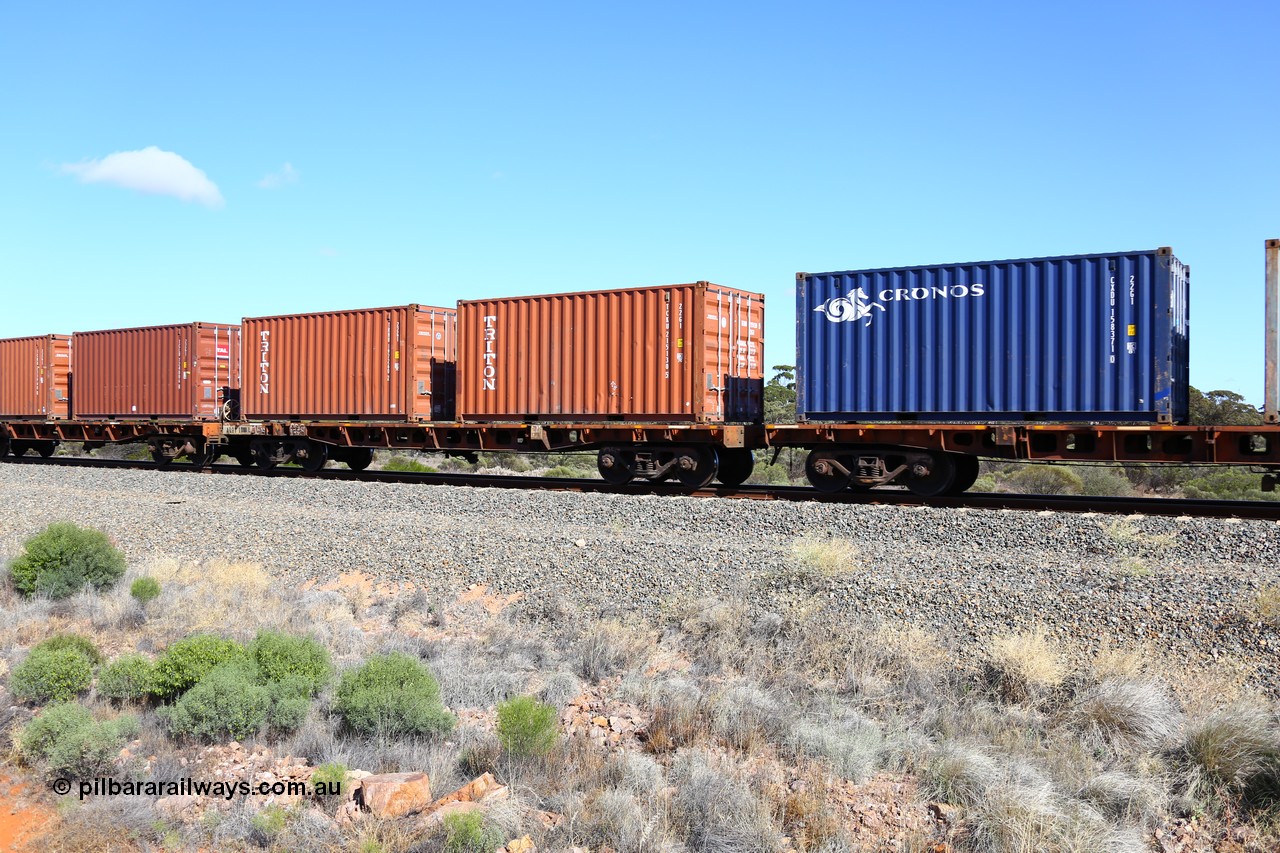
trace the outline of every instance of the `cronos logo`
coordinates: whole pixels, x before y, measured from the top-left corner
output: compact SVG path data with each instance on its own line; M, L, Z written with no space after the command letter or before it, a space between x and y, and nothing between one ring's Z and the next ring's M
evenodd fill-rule
M967 285L959 284L946 287L924 287L881 290L872 302L865 290L860 287L850 290L846 296L833 297L814 309L831 322L836 323L864 321L864 327L869 327L876 316L874 310L885 312L887 303L920 301L924 300L981 297L985 295L985 285L980 282Z

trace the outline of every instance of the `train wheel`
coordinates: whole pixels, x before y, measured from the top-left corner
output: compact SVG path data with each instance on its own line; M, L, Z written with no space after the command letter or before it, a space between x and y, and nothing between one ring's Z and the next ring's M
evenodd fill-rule
M634 477L634 467L627 453L619 448L603 448L598 455L597 468L601 478L611 485L623 485L629 483Z
M303 456L295 452L294 459L305 472L317 472L324 467L328 459L328 453L326 445L316 442L311 442L302 447Z
M251 451L246 450L234 453L233 456L239 465L245 467L251 467L254 463L254 457Z
M691 447L681 451L676 467L674 478L684 486L693 489L704 488L716 477L718 464L715 452L709 447Z
M814 488L822 492L835 493L850 487L852 478L849 470L834 453L813 451L806 457L805 468L806 477Z
M947 494L957 495L963 493L973 486L979 476L980 462L977 456L965 455L956 456L956 472L955 479Z
M956 479L957 467L952 454L944 453L934 453L925 458L921 458L911 463L906 474L905 485L913 494L923 497L933 497L948 493Z
M14 457L22 457L28 448L24 442L15 441L11 442L10 449Z
M728 487L736 487L742 485L751 475L754 465L754 458L752 452L745 448L718 448L716 452L719 462L716 478L720 483Z
M360 471L366 470L373 461L374 451L370 448L348 448L345 453L343 459L351 470Z
M172 462L174 457L165 454L163 450L156 446L152 446L150 453L153 460L157 465L164 466Z
M41 441L36 444L36 448L38 455L42 458L49 458L53 456L59 442L53 441Z

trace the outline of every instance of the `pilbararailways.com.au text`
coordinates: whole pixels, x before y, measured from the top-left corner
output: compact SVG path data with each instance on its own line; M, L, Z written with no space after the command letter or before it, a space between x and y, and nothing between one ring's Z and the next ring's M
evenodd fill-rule
M238 796L297 796L305 798L341 793L341 782L326 784L322 782L312 785L303 781L284 780L254 783L243 781L214 781L196 780L189 777L167 782L119 780L109 778L97 778L77 782L79 798L83 800L88 797L132 796L159 797L195 795L230 800ZM69 794L73 786L70 779L56 779L52 786L57 794Z

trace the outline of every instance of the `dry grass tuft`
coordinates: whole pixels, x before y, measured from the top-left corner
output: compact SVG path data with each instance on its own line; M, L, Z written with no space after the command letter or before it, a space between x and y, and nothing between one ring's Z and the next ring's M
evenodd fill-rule
M1093 678L1098 682L1110 680L1137 680L1150 670L1151 651L1146 648L1127 648L1106 643L1102 646L1093 657L1090 668Z
M1103 532L1117 547L1121 553L1133 556L1146 555L1155 557L1164 553L1176 543L1177 537L1171 534L1150 534L1139 529L1131 519L1117 518L1102 525Z
M1077 727L1098 733L1113 745L1143 752L1162 747L1174 738L1180 728L1181 716L1172 699L1164 688L1154 681L1107 680L1083 693L1074 703L1071 712Z
M992 641L987 662L987 678L1006 700L1014 702L1026 702L1037 698L1047 691L1055 689L1063 682L1066 671L1060 657L1049 642L1044 628L1038 626L1029 631L999 636Z
M1108 771L1093 776L1079 790L1076 796L1112 818L1131 824L1147 825L1157 819L1165 810L1167 801L1166 780L1142 778L1120 771Z
M1193 790L1207 782L1211 787L1243 792L1275 762L1280 761L1280 735L1272 725L1270 714L1258 705L1238 704L1220 710L1189 725L1182 749Z
M985 800L989 792L1002 776L1000 764L980 750L949 742L941 747L925 769L922 792L928 799L964 806L977 805Z
M693 750L680 756L673 766L676 789L673 803L676 820L684 829L689 848L705 851L756 850L775 850L781 845L781 835L770 816L766 805L737 774L732 766L703 750Z
M576 646L576 661L578 674L590 682L596 682L619 673L634 663L646 649L653 645L652 639L633 627L615 620L607 620L591 625Z
M703 697L696 683L682 679L667 679L652 686L645 701L652 714L652 720L648 728L647 745L650 750L659 754L690 746L710 736L710 724L703 712Z
M712 730L730 746L748 752L753 752L762 744L783 737L790 727L790 718L781 704L772 696L755 686L745 683L738 683L726 689L715 699L712 709Z
M785 576L799 582L812 585L821 583L826 580L855 572L860 568L860 551L853 541L838 537L823 537L807 535L794 540L787 562Z
M1261 588L1256 598L1256 611L1259 618L1264 622L1274 627L1280 627L1280 585L1266 585Z
M289 620L289 613L278 585L260 565L216 560L199 563L159 560L150 567L150 574L162 584L162 593L149 607L148 629L165 642L193 633L214 632L245 640L250 638L261 628L283 628Z

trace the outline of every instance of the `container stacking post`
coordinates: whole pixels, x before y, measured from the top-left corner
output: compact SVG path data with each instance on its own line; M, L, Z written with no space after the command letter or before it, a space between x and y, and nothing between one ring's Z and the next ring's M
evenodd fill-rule
M1266 240L1265 285L1266 292L1265 365L1264 413L1266 423L1280 423L1280 239Z

